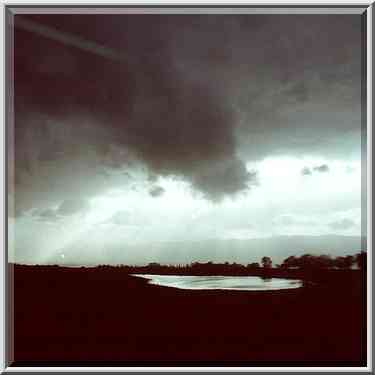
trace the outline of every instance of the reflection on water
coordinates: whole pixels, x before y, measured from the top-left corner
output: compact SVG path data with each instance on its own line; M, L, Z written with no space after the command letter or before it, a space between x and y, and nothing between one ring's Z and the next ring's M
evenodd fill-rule
M150 284L172 287L182 289L207 290L217 289L222 290L242 290L257 291L291 289L302 287L302 281L289 279L273 278L264 279L260 277L250 276L185 276L165 275L137 274L132 276L148 279Z

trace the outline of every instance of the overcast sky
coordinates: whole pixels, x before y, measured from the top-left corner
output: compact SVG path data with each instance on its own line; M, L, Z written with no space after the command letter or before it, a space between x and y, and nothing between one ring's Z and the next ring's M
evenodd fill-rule
M14 147L9 147L9 159L16 167L10 170L10 259L21 262L40 263L78 257L83 250L86 256L80 262L114 262L110 248L122 249L125 261L142 262L148 250L156 243L219 240L243 240L284 235L361 235L361 17L357 15L34 15L16 19L14 51L15 101ZM229 244L222 257L232 259ZM160 254L153 252L152 260L160 260ZM184 253L182 259L195 260Z

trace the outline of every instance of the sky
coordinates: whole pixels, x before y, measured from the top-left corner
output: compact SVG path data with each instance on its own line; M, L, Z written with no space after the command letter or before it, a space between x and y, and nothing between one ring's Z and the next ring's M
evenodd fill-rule
M354 253L361 235L361 195L365 188L361 175L361 139L365 135L361 125L361 17L357 15L201 15L124 14L110 15L43 15L15 15L14 50L14 127L9 132L9 260L23 263L44 263L109 264L159 261L177 263L202 259L239 262L256 261L263 251L280 259L290 251L305 251L306 237L316 236L315 251L330 252L333 235L358 240L342 248L342 253ZM254 250L251 244L260 239L271 241L274 246ZM287 236L287 242L282 251L277 246L278 239ZM239 243L248 243L248 251L238 252Z

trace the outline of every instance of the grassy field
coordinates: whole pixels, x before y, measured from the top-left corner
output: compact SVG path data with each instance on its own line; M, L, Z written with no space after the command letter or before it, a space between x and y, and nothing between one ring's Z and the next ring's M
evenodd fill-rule
M260 292L232 291L192 291L148 285L146 280L133 277L115 268L77 268L18 266L12 266L10 274L14 276L14 365L111 366L336 366L364 366L366 361L365 291L362 272L358 271L344 271L326 275L315 285L293 290Z

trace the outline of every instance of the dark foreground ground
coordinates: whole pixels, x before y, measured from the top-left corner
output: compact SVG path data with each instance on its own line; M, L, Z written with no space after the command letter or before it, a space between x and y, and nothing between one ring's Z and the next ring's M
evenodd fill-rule
M145 280L132 277L115 268L96 269L48 267L12 266L10 274L14 276L14 365L83 366L323 366L364 366L366 362L365 293L362 273L358 271L341 271L325 275L322 283L295 290L271 292L192 291L147 285Z

